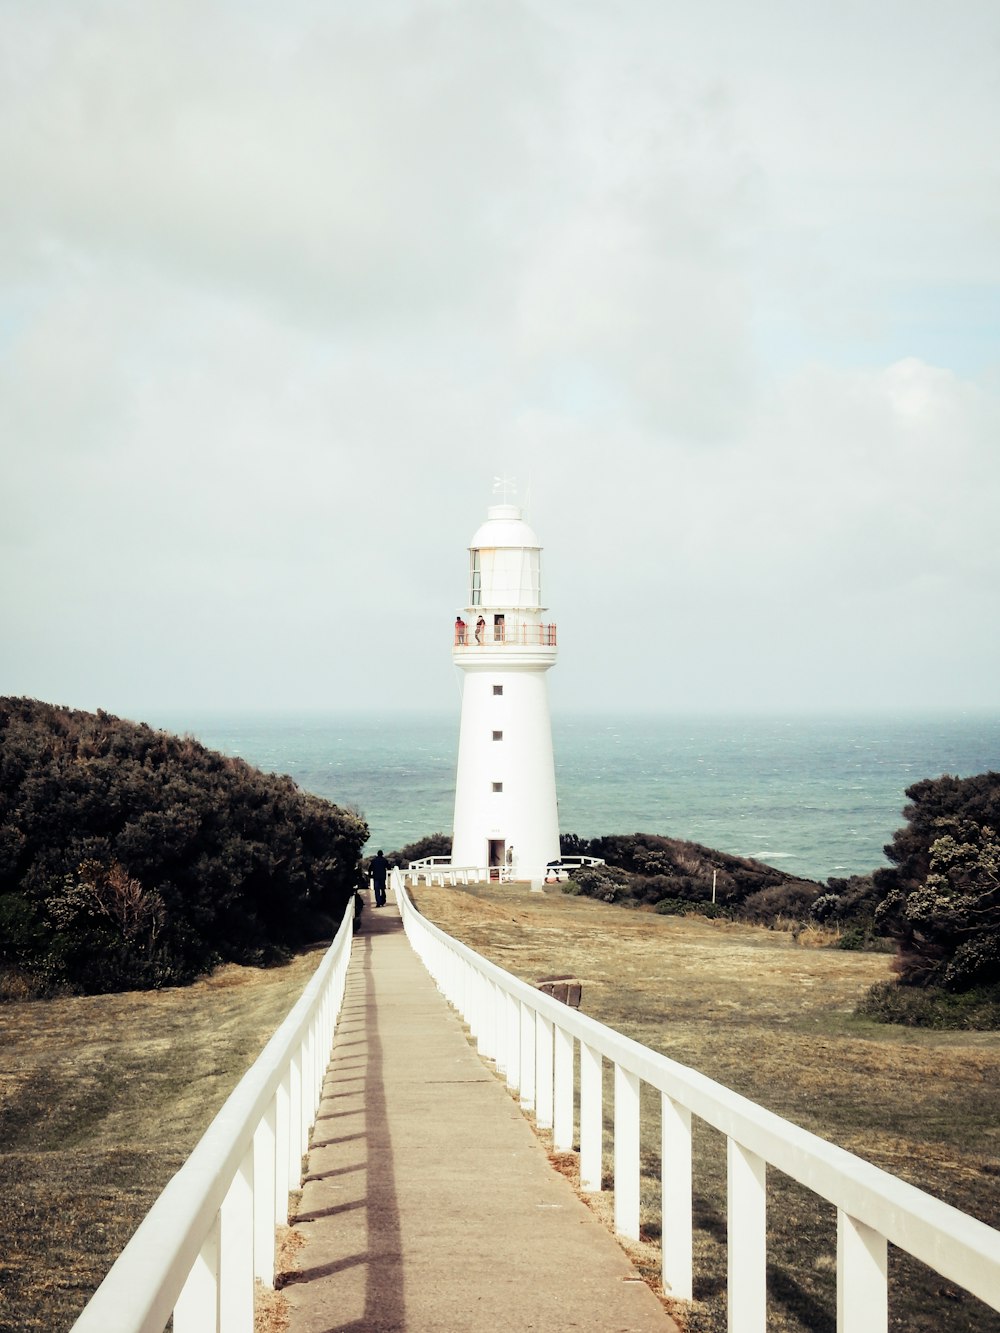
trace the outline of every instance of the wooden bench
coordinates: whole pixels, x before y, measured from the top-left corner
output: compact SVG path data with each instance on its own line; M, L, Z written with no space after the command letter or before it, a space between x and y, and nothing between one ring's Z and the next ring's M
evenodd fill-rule
M578 1009L581 1003L582 995L582 984L580 980L570 977L547 977L539 980L537 984L538 989L572 1008Z

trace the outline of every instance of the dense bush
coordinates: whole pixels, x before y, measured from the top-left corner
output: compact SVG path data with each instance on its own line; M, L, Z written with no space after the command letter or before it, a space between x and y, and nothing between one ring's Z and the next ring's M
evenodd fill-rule
M290 778L266 775L241 761L211 752L198 743L100 713L92 714L24 699L0 699L0 966L36 976L42 984L92 992L185 983L218 961L269 963L338 923L355 886L358 861L368 831L362 820L298 789Z
M980 828L1000 829L1000 773L987 773L963 779L947 775L918 782L905 791L910 803L903 811L907 824L895 833L892 842L884 850L893 867L875 872L876 882L885 888L906 888L923 882L930 871L931 847L938 838L951 830L958 820Z
M413 861L432 856L451 856L452 836L439 831L423 837L414 842L387 854L389 860L393 865L406 866Z
M657 914L666 915L701 915L712 919L721 918L731 918L733 913L731 908L709 902L695 903L689 900L667 897L656 902L654 909Z
M778 915L791 913L806 917L821 888L816 883L797 879L773 867L685 841L649 834L640 833L585 839L571 833L560 838L562 855L602 857L607 866L574 870L575 892L630 905L655 905L658 911L674 910L657 906L664 902L682 902L707 915L731 915L770 924Z
M918 783L906 790L911 802L903 812L907 822L885 850L894 867L875 872L874 881L883 898L875 912L875 924L898 943L896 968L904 985L939 987L957 993L1000 983L1000 809L1000 774L993 772L966 779L947 776Z
M810 917L812 907L817 898L816 886L799 880L758 890L746 897L739 908L740 919L755 924L771 924L781 917L804 921Z
M672 897L665 897L654 903L654 909L657 914L666 915L687 915L691 910L692 904L683 899Z
M971 989L961 994L952 994L937 987L925 988L901 985L894 981L879 982L869 990L856 1011L859 1016L906 1026L941 1029L1000 1030L1000 985Z
M609 865L581 866L573 872L577 893L610 903L632 897L630 876L619 868Z
M881 937L873 936L869 931L858 925L848 925L842 928L835 947L845 951L879 951L880 947L891 949L891 945Z
M827 882L826 889L813 904L812 915L817 921L834 923L872 921L882 894L875 883L873 874L861 876L852 876L847 879L830 878Z
M810 910L811 919L819 924L839 928L841 932L837 947L848 950L886 950L892 947L875 922L875 915L881 896L872 874L845 879L829 878L825 892L815 899Z

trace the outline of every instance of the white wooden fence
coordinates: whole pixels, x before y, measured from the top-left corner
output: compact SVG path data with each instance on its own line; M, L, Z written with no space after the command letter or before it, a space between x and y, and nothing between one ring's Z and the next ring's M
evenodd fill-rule
M505 864L497 866L481 865L455 865L448 854L424 857L410 862L400 873L405 884L415 887L423 880L427 885L467 885L471 883L488 882L492 879L508 882L518 877L517 867ZM566 878L575 867L605 865L604 859L588 856L564 856L550 869L546 867L547 876L553 880Z
M624 1238L639 1238L640 1085L645 1082L660 1093L662 1119L662 1275L665 1288L678 1299L691 1300L693 1283L692 1116L724 1133L727 1143L728 1233L728 1316L730 1333L761 1333L766 1327L766 1167L772 1166L837 1207L837 1333L884 1333L888 1326L887 1243L895 1245L994 1308L1000 1310L1000 1232L766 1110L700 1074L642 1046L511 976L426 921L411 903L398 871L392 879L409 939L443 993L465 1019L482 1055L493 1063L541 1128L552 1129L555 1151L570 1151L574 1143L574 1067L578 1051L580 1179L585 1192L602 1189L604 1062L613 1068L613 1160L615 1228Z
M644 1082L659 1092L662 1111L662 1263L664 1286L679 1299L692 1298L692 1117L697 1117L726 1135L728 1170L728 1304L730 1333L762 1333L766 1326L766 1166L771 1165L836 1206L838 1333L885 1333L888 1323L887 1243L892 1243L993 1307L1000 1310L1000 1233L675 1062L634 1042L511 976L425 921L410 901L398 870L391 877L408 937L444 994L466 1020L483 1056L491 1060L540 1127L552 1130L555 1150L571 1151L575 1139L574 1068L579 1061L580 1178L583 1190L601 1190L604 1134L603 1085L605 1061L614 1069L613 1159L615 1227L626 1239L639 1237L640 1087ZM248 1333L252 1329L254 1280L274 1285L274 1228L287 1220L288 1192L301 1184L301 1170L344 991L353 927L351 907L333 945L295 1007L225 1104L185 1164L168 1184L76 1323L73 1333L161 1333L173 1313L174 1333Z
M255 1278L273 1287L276 1226L288 1222L288 1193L301 1185L302 1160L317 1110L350 960L354 910L352 898L337 937L295 1006L221 1109L186 1162L166 1186L74 1326L74 1333L161 1333L173 1313L173 1333L251 1333Z

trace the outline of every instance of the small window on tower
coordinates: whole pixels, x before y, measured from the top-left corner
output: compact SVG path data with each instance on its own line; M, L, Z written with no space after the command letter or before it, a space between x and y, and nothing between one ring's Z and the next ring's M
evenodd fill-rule
M492 733L492 739L495 741L502 741L503 737L503 732L495 729Z
M502 696L504 691L503 685L494 684L492 688L493 694L495 696Z
M495 793L499 793L503 791L503 782L492 782L492 791Z

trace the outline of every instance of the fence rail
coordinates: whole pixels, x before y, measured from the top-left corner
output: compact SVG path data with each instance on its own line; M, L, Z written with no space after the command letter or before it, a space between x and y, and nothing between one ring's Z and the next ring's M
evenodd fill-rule
M353 933L353 898L336 938L297 1003L225 1103L185 1163L166 1186L73 1327L73 1333L161 1333L172 1315L174 1333L209 1333L252 1330L255 1278L268 1287L274 1284L275 1227L288 1221L288 1193L301 1185L302 1160L317 1111L335 1026L343 999Z
M466 1020L481 1055L493 1062L524 1110L534 1112L538 1127L552 1130L555 1151L573 1149L575 1066L579 1060L580 1187L591 1193L602 1189L604 1120L603 1087L605 1061L614 1069L613 1161L615 1229L624 1238L639 1238L640 1090L642 1082L659 1091L662 1117L661 1180L662 1277L665 1289L680 1300L693 1298L692 1121L694 1116L724 1134L727 1144L729 1330L733 1333L762 1333L766 1326L767 1223L765 1189L766 1166L774 1167L837 1207L837 1333L884 1333L888 1326L888 1246L889 1242L1000 1311L1000 1232L761 1107L704 1076L645 1047L523 983L429 923L415 908L397 871L392 876L407 935L446 998Z
M508 881L513 878L512 868L505 865L496 866L482 865L453 865L449 856L424 858L411 863L399 872L406 883L415 886L422 880L428 885L466 885L470 883L488 882L491 878Z
M410 862L407 867L399 869L405 885L416 886L422 880L428 885L465 885L493 880L512 881L518 877L518 866L505 865L453 865L449 855L426 856ZM546 869L546 877L555 880L566 877L569 871L584 865L605 865L604 859L587 856L565 856L551 863Z

